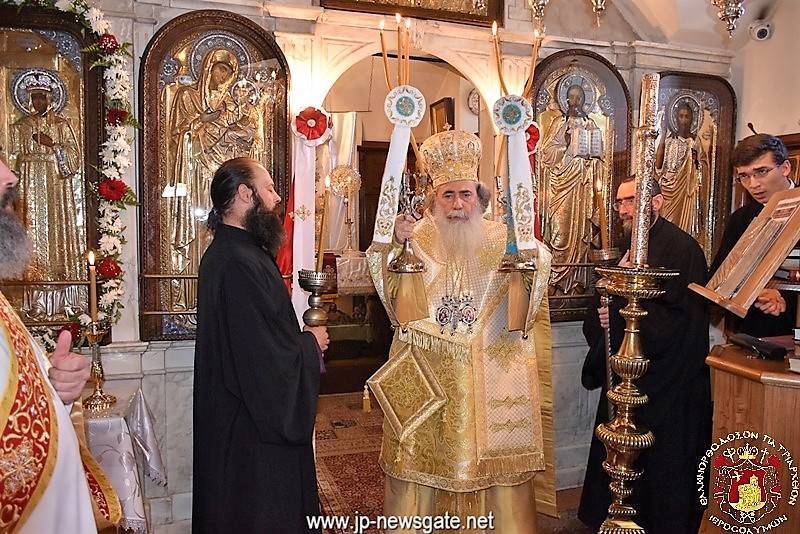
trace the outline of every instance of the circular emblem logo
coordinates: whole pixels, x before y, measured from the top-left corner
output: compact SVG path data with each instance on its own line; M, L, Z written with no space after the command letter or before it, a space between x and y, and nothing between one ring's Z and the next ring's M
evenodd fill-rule
M514 95L511 95L501 98L496 101L493 107L493 117L495 123L502 133L509 135L523 131L533 122L533 112L531 104L526 100L521 97Z
M750 532L749 526L758 526L758 532L766 532L789 520L786 514L777 515L780 500L785 499L790 506L795 506L800 490L797 468L788 449L767 434L750 431L730 433L714 442L701 459L698 467L697 482L700 505L709 507L708 519L711 523L725 531L740 532ZM708 472L710 491L706 491L706 476Z
M413 86L404 85L394 88L387 96L385 102L385 112L390 122L401 126L414 127L420 123L424 115L426 105L425 100L421 92Z
M411 116L414 112L415 108L414 102L408 95L404 95L397 99L396 108L397 112L403 117L407 117Z

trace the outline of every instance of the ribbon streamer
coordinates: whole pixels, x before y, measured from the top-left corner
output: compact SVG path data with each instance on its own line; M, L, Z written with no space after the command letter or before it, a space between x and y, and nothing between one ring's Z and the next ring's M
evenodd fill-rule
M385 168L382 176L378 208L373 236L373 243L380 244L390 244L393 239L395 223L401 190L402 174L407 158L408 147L411 134L411 129L420 123L425 113L426 103L423 95L419 90L411 86L402 85L392 90L387 96L385 102L385 111L389 120L394 126L390 141Z

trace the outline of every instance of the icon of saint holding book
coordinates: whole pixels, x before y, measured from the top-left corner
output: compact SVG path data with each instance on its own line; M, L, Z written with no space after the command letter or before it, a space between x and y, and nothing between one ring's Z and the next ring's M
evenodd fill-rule
M605 181L603 164L605 145L604 139L608 129L607 118L599 113L593 113L597 98L598 91L594 81L578 73L570 73L561 78L556 85L557 108L542 113L540 121L543 128L543 143L539 153L546 192L546 215L547 219L545 239L553 252L553 266L550 285L564 295L578 293L586 289L587 280L575 266L563 265L586 262L597 224L595 213L598 202L595 198Z

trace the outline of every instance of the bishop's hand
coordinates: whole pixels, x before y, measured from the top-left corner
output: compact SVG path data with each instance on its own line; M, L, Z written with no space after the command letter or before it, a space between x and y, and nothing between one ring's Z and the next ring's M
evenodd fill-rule
M68 331L62 331L58 338L56 348L50 359L52 366L48 371L49 378L60 399L66 404L70 403L78 399L90 375L90 363L88 359L78 354L70 352L72 337Z
M394 241L399 244L404 243L406 239L412 238L414 228L416 221L413 216L405 214L401 214L397 216L395 223Z

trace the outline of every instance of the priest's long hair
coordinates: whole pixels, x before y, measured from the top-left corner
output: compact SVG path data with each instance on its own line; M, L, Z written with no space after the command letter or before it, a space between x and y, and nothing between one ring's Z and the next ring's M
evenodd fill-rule
M226 161L218 168L214 174L210 188L210 194L212 202L212 208L205 223L211 232L215 232L223 218L230 209L240 185L244 184L252 189L253 175L253 168L259 162L247 157L240 157Z

